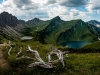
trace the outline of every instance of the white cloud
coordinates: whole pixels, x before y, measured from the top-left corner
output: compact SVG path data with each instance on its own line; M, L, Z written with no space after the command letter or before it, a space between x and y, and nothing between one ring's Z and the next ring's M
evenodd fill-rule
M57 5L58 6L56 6L52 8L52 6L47 10L48 12L49 17L52 18L56 16L59 16L68 14L68 12L67 8Z
M74 8L68 9L71 7L76 7L88 4L86 2L86 0L4 0L2 4L0 4L0 12L6 11L18 17L18 19L22 19L27 20L35 18L35 17L46 20L49 19L50 19L56 16L60 16L61 18L65 20L69 20L79 18L85 17L87 13L85 12L84 12L77 10Z
M83 12L75 9L74 7L73 9L72 9L68 11L69 13L69 15L62 16L62 19L65 20L66 20L79 19L81 19L87 16L87 12Z
M70 7L77 7L85 5L87 5L88 1L84 0L48 0L47 4L55 4L56 3L63 6Z
M32 15L28 13L32 12L32 13L36 12L36 8L37 10L40 6L37 1L37 3L36 4L35 0L6 0L5 2L4 0L2 4L0 4L0 12L6 11L10 13L11 13L16 16L20 19L25 19L25 18L29 19L30 18L28 17ZM33 16L33 18L34 18L34 17Z
M75 9L71 9L70 14L70 15L73 19L74 16L79 16L79 11Z
M93 11L100 11L100 0L90 0L88 5L87 5L86 9L90 11L89 12L93 13Z

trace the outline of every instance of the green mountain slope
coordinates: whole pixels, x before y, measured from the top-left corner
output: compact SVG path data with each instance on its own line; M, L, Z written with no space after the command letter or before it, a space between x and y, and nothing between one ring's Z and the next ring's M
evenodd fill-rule
M74 21L76 20L69 22L71 21L67 22L69 21L65 22L67 21L63 21L58 17L56 17L52 19L50 23L44 30L45 34L44 32L45 36L45 39L43 40L47 43L56 43L58 38L60 34L72 28L72 26L78 21ZM61 38L61 40L62 40L62 39Z
M100 41L97 41L91 44L89 44L83 47L83 49L91 49L89 48L94 49L100 49Z
M59 44L64 43L68 41L93 41L97 40L98 36L98 33L96 29L91 25L90 25L79 19L70 21L65 21L61 20L59 16L56 17L50 20L46 21L41 21L43 22L39 24L39 23L36 25L35 26L33 22L33 26L31 28L32 32L31 30L31 35L33 35L34 39L37 40L41 41L43 43L52 43L56 44L54 43Z
M68 30L66 30L66 31L61 33L58 38L57 41L58 43L62 43L68 41L95 41L97 39L98 33L96 30L97 29L94 29L89 25L84 22L85 21L79 20L72 26L72 28Z

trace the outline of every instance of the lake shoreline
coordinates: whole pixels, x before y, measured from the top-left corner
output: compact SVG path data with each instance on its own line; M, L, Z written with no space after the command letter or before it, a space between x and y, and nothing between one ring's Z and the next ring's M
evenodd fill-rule
M65 46L69 48L74 48L78 49L83 47L88 44L91 44L91 42L81 41L67 41L69 42L62 43L61 46Z

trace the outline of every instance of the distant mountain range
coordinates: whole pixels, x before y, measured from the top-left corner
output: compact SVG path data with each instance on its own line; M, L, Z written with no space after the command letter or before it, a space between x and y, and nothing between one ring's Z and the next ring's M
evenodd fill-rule
M100 22L99 22L95 20L91 20L86 23L91 24L97 27L100 27Z
M40 25L43 21L37 18L33 18L35 19L29 20L25 23L29 26L38 25Z
M94 41L98 40L98 39L100 32L98 28L100 23L94 20L88 21L90 22L85 22L80 19L68 21L64 21L58 16L50 20L44 21L41 20L37 18L35 18L26 22L23 20L19 20L14 16L8 13L8 12L4 12L0 14L0 36L2 35L3 37L7 36L12 37L19 37L23 35L20 33L24 32L24 35L27 34L34 37L34 40L37 40L43 43L54 43L59 44L64 43L68 41Z
M61 20L59 16L56 17L52 19L47 21L42 21L42 23L40 19L40 21L37 25L31 22L31 25L33 25L33 31L30 32L34 34L34 38L36 35L36 39L41 41L43 43L55 43L59 44L64 43L68 41L94 41L98 40L99 32L97 31L97 27L95 27L95 26L85 22L80 19L69 21L65 21Z
M95 28L98 32L100 35L100 22L99 22L95 20L91 20L87 22L87 23L92 25L96 27Z

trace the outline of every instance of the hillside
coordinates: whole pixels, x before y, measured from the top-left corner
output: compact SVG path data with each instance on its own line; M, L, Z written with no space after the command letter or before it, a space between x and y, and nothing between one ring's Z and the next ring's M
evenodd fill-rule
M65 66L64 68L61 63L57 62L59 63L54 64L54 68L48 69L49 68L45 68L38 66L28 67L28 65L32 63L34 64L35 62L39 62L35 57L35 54L30 52L25 51L28 50L27 45L30 45L33 50L35 50L38 44L38 50L36 50L40 55L41 58L46 62L48 62L47 54L52 51L50 49L49 51L50 45L51 44L42 44L38 42L29 41L27 42L14 42L18 45L14 47L13 47L11 52L11 56L10 56L7 54L9 49L10 49L10 47L6 47L3 49L5 56L5 57L8 61L11 68L6 69L0 68L0 74L3 75L14 75L12 74L21 75L81 75L79 74L84 75L100 75L100 53L86 53L82 54L78 53L68 53L68 57L67 58L65 54L64 56L64 60ZM19 52L20 47L22 47L22 54L21 52L19 56L16 56L17 52ZM30 57L35 59L32 59L22 58L24 54L24 56L28 56ZM52 60L55 59L53 60L57 59L56 55L52 55ZM18 60L15 58L20 58L21 56L21 59L18 59ZM67 52L68 49L65 49L64 51L66 50ZM53 47L57 48L54 46L53 46ZM59 49L62 51L63 51L63 50ZM78 49L77 51L79 51Z
M20 33L26 25L25 26L25 22L24 24L22 20L18 20L17 17L13 16L14 15L7 13L9 12L2 12L0 15L0 36L3 38L9 39L10 38L14 38L12 39L17 38L18 38L23 35Z
M9 26L7 25L3 26L5 27L0 26L0 34L2 37L7 39L8 38L9 40L9 37L13 38L17 37L16 38L21 36L22 35L15 30Z
M95 26L89 24L84 22L85 21L80 20L80 19L68 21L65 21L61 20L59 16L56 17L48 21L43 21L43 22L39 24L34 26L34 25L33 23L33 28L30 29L32 29L31 32L35 39L36 40L38 40L43 43L54 43L59 44L64 43L68 41L90 41L88 42L93 41L99 40L97 39L99 34L99 33L95 27Z
M61 33L58 38L57 41L61 43L66 42L66 40L69 41L95 41L97 38L98 32L97 31L93 26L89 25L83 21L81 20L76 20L78 21L74 23L76 24L72 26L71 29L67 30L66 31ZM63 41L62 42L62 40L63 40Z

